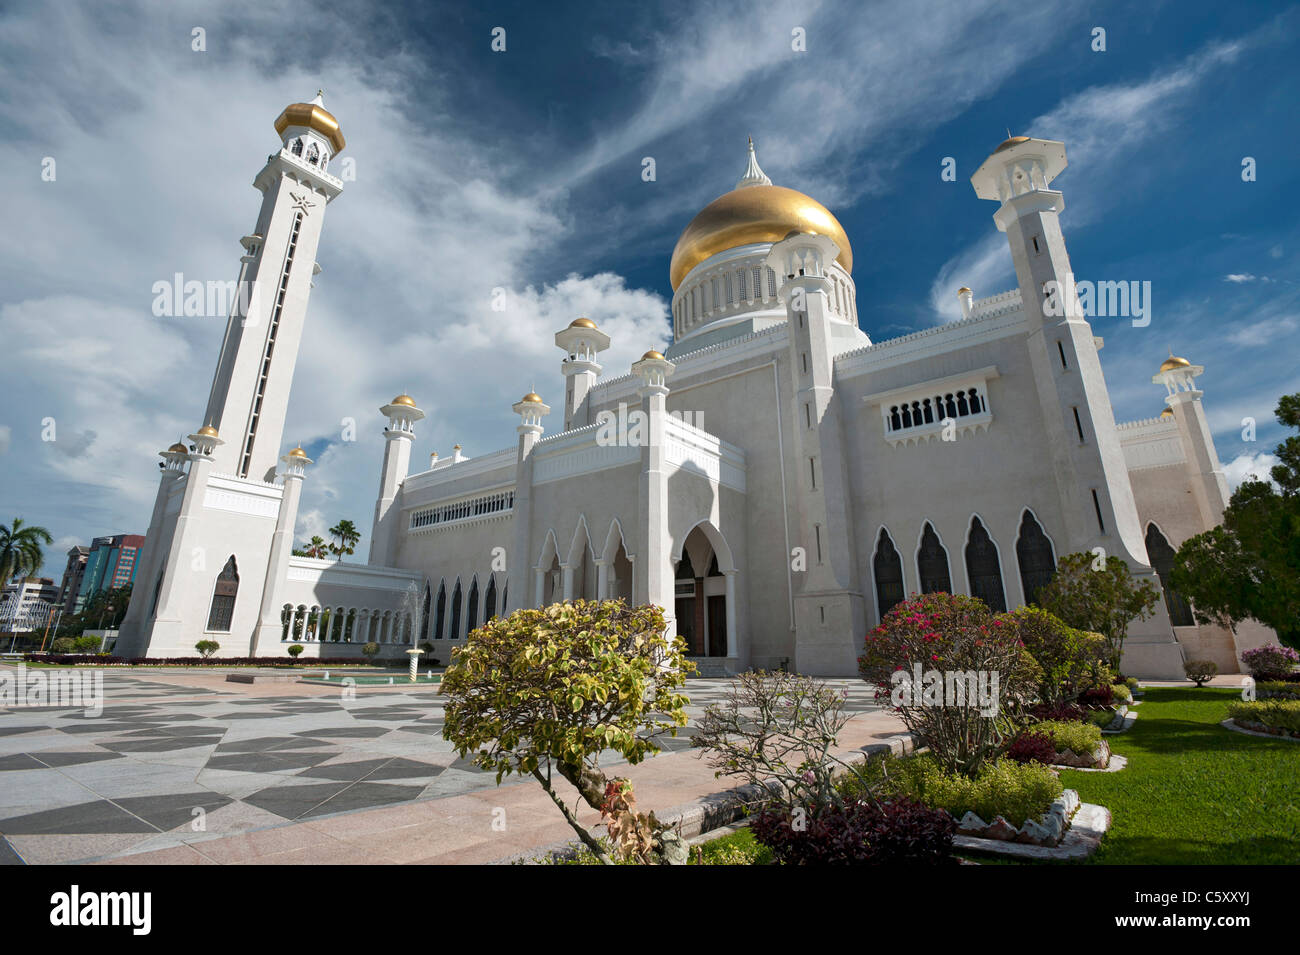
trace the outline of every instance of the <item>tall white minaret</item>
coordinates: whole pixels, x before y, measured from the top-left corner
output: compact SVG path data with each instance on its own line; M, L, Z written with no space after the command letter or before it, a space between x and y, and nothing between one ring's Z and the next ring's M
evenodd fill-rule
M564 413L565 417L564 430L570 430L591 424L588 398L590 390L601 373L602 367L596 360L597 354L609 347L610 337L604 333L588 318L580 317L555 335L555 343L567 354L562 363L562 370L566 380Z
M219 430L225 443L213 453L214 472L270 482L275 474L289 395L314 274L319 271L315 259L326 205L342 192L343 182L326 171L329 163L346 144L337 120L324 108L321 92L310 102L289 105L274 122L283 147L271 155L252 183L264 196L254 232L240 240L244 247L235 304L228 322L203 422Z
M411 448L415 435L414 424L426 417L409 394L402 393L379 410L388 418L388 426L384 429L385 448L380 484L372 530L369 564L391 566L394 560L398 534L397 519L401 511L393 507L408 473Z

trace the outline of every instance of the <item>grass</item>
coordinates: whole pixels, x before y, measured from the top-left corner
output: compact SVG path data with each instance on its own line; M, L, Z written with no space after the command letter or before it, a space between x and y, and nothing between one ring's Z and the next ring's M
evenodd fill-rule
M1114 823L1098 851L1088 861L1093 864L1131 865L1154 864L1294 864L1300 857L1300 747L1292 742L1245 736L1220 727L1229 702L1241 696L1231 688L1147 688L1139 719L1127 733L1107 738L1113 751L1128 758L1128 767L1112 775L1061 770L1062 783L1078 791L1083 801L1108 807Z

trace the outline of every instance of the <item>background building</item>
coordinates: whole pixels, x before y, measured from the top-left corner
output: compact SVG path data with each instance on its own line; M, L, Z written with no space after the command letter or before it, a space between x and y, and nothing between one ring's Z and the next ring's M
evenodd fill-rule
M143 535L123 534L94 538L88 553L85 566L72 612L80 611L91 597L100 591L116 589L133 584L145 539Z
M63 574L58 596L58 601L66 614L75 612L88 560L90 549L83 545L76 545L69 549L67 563Z
M45 626L50 611L58 600L59 589L51 578L29 577L8 582L0 593L0 632L5 634L31 631Z

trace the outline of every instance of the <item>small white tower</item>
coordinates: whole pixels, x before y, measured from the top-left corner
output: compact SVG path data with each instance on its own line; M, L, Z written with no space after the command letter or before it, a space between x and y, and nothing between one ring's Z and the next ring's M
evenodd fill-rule
M393 549L398 538L396 522L400 509L393 506L402 489L402 484L408 474L411 448L415 435L413 425L426 416L410 395L404 393L397 396L379 410L388 418L388 424L384 431L385 447L379 491L376 504L368 563L390 567L395 557Z
M609 347L610 338L597 327L589 318L581 317L571 322L569 326L555 335L555 343L567 354L562 363L562 371L566 378L564 431L583 427L590 423L588 394L603 369L596 361L596 355Z
M301 446L297 446L279 459L283 465L283 494L277 516L266 566L257 626L249 646L249 655L270 655L281 639L282 627L281 611L278 601L278 583L287 579L289 561L292 556L297 514L306 467L312 463Z
M645 595L645 600L664 608L667 623L666 634L670 637L676 634L674 582L674 569L671 557L672 536L669 528L668 467L666 457L666 400L669 390L666 383L675 370L674 364L657 351L650 350L631 366L631 372L643 382L637 392L642 399L642 412L645 416L645 439L641 446L641 471L638 491L639 515L643 523L637 529L637 550L645 556L634 565L634 593Z
M1186 458L1192 473L1191 485L1204 527L1215 527L1222 523L1224 510L1229 499L1228 483L1218 456L1201 400L1204 393L1196 388L1194 380L1204 372L1203 366L1195 365L1185 358L1176 356L1171 353L1151 380L1155 383L1164 385L1167 390L1165 414L1171 415L1177 423Z

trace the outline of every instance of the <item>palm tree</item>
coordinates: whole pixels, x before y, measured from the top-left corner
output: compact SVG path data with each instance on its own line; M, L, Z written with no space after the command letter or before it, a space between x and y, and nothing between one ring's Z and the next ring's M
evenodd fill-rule
M312 537L308 544L301 551L302 555L313 558L320 558L324 557L328 550L327 545L323 538L317 535Z
M337 555L340 561L342 556L354 553L355 545L359 542L361 535L351 520L344 519L339 521L334 527L330 528L328 532L333 537L339 539L337 544L331 542L328 546L329 552Z
M21 518L15 517L9 527L0 524L0 582L7 582L11 577L38 573L44 562L43 546L53 544L53 538L46 528L38 526L24 526Z

